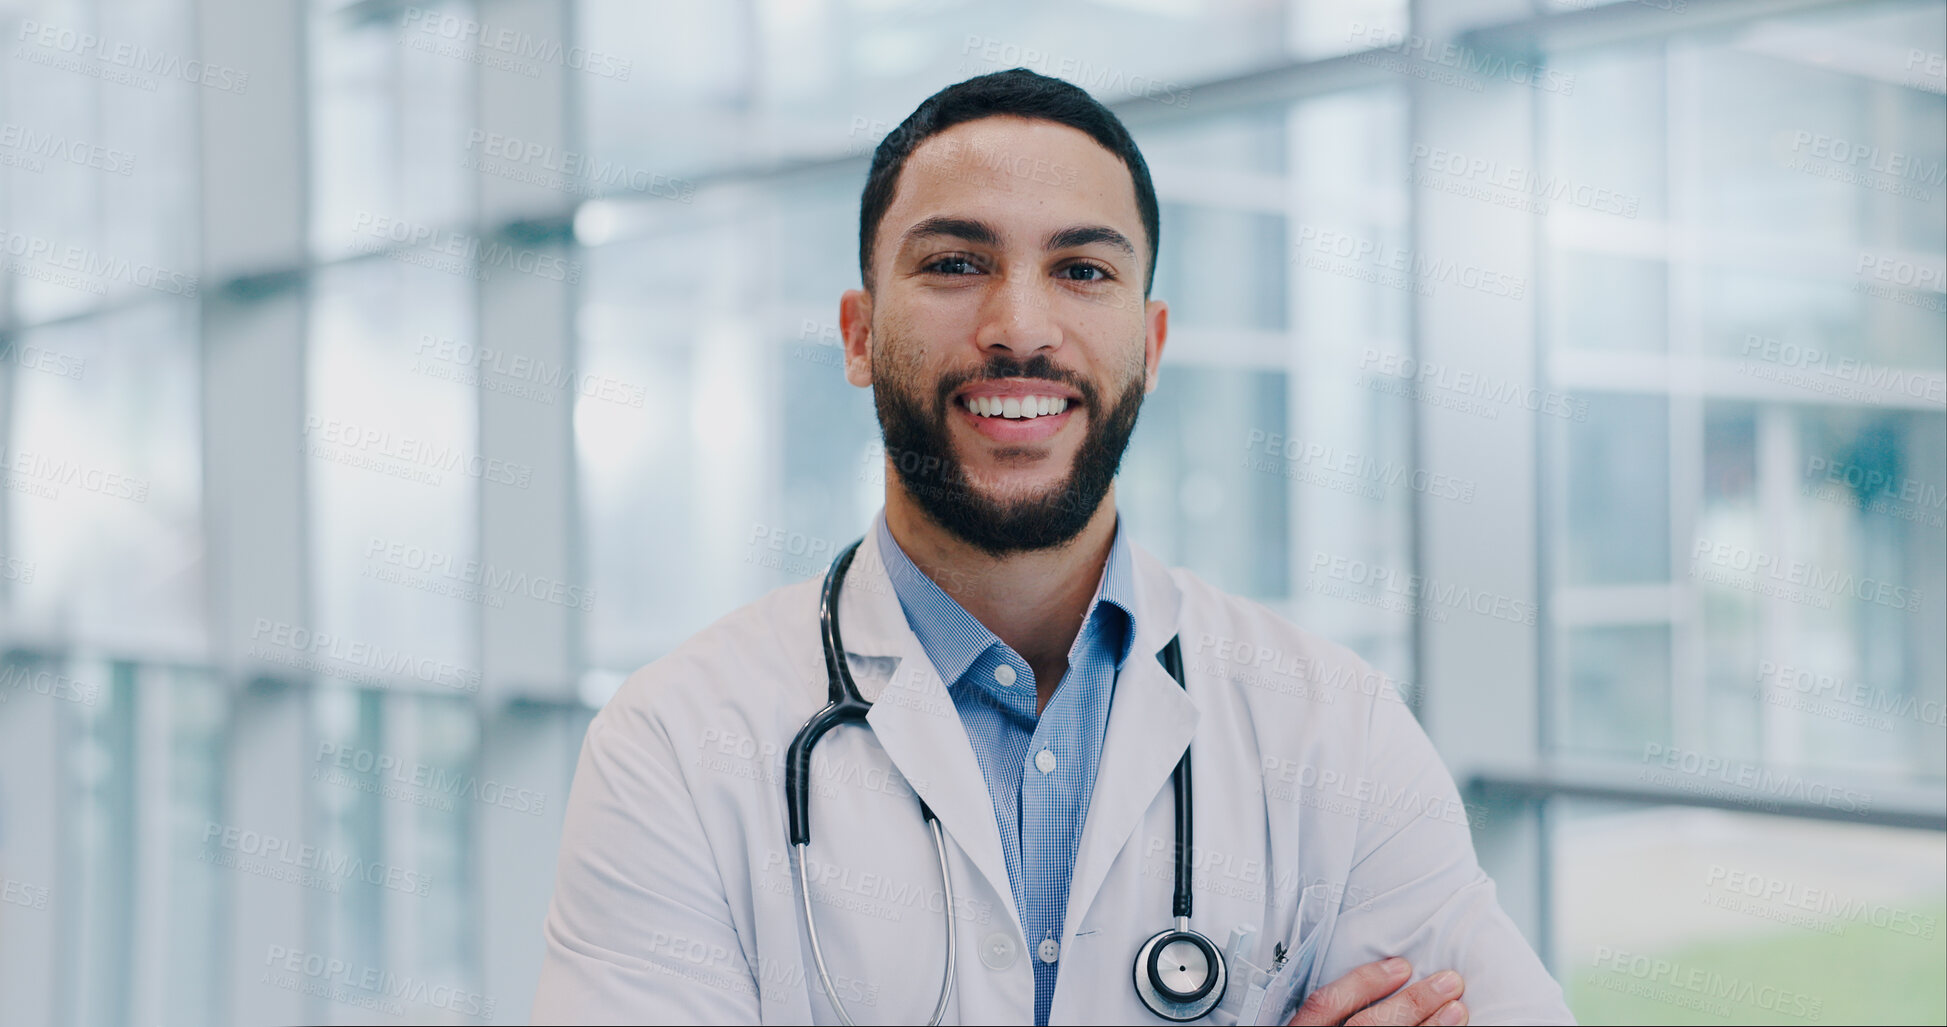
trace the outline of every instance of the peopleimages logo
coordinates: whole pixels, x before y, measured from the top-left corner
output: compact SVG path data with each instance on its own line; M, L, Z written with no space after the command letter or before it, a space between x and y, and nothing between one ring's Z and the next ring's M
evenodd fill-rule
M203 862L299 883L330 885L327 890L336 891L337 881L356 881L422 896L429 894L431 880L427 875L390 864L345 855L313 845L295 844L278 836L208 821L205 828Z
M441 10L431 10L415 6L404 9L402 25L403 39L414 47L515 71L534 77L537 70L524 62L552 64L620 81L630 79L634 60L576 45L565 45L560 41L501 24L481 22ZM458 48L449 50L438 47L439 42Z
M8 270L24 276L47 280L96 295L105 295L107 283L116 283L187 298L198 296L199 278L148 262L108 256L81 245L60 243L42 236L18 232L0 226L0 252L8 258Z
M173 79L241 94L249 84L250 72L228 66L160 51L126 41L108 39L94 34L23 19L17 32L15 58L154 91L156 82L144 76ZM39 48L39 53L26 49L30 45Z
M1329 554L1315 551L1309 567L1312 580L1307 582L1307 591L1344 598L1358 598L1358 590L1367 590L1383 598L1397 598L1399 602L1385 607L1419 615L1436 615L1431 619L1444 620L1445 609L1460 610L1528 626L1536 624L1536 604L1495 592L1406 572L1383 565ZM1354 589L1334 588L1335 582Z
M1862 922L1898 934L1931 940L1937 932L1938 921L1936 917L1911 910L1838 894L1832 891L1769 875L1713 863L1706 877L1706 887L1723 891L1727 898L1743 897L1781 908L1748 907L1736 910L1761 915L1767 913L1810 914L1803 923L1796 915L1771 918L1835 934L1843 934L1843 924Z
M1410 383L1419 390L1439 390L1458 398L1514 408L1533 413L1585 423L1588 415L1588 402L1567 394L1496 376L1492 374L1365 347L1361 353L1359 367L1362 373ZM1498 411L1493 407L1462 407L1466 412L1483 414L1488 419L1497 419ZM1431 392L1417 392L1412 396L1427 402Z
M1887 393L1896 393L1933 403L1947 403L1947 377L1924 371L1878 365L1849 356L1839 356L1818 347L1747 333L1740 354L1759 362L1739 365L1745 374L1866 402L1880 402Z
M146 501L150 493L150 483L146 480L40 453L0 450L0 474L23 483L49 486L53 493L48 498L58 497L58 486L67 485L110 498L125 499L140 503Z
M368 237L355 243L352 249L361 253L385 253L395 259L482 281L491 281L491 270L502 269L535 276L548 281L575 284L581 280L581 264L560 255L522 247L430 224L359 211L354 218L351 231Z
M1385 67L1376 59L1387 53L1412 63L1396 64L1388 69L1407 75L1464 87L1479 92L1481 79L1496 79L1565 97L1574 93L1575 75L1519 57L1512 57L1496 51L1482 51L1450 42L1442 42L1417 34L1404 34L1388 27L1352 22L1347 39L1374 52L1354 54L1351 58L1360 63ZM1464 77L1452 78L1432 73L1443 70Z
M1411 164L1454 179L1483 184L1542 201L1536 213L1547 214L1547 202L1563 203L1593 211L1634 219L1640 209L1640 197L1560 176L1502 163L1495 159L1416 143L1412 151ZM1411 176L1421 184L1431 185L1440 180Z
M406 543L374 537L368 541L365 551L366 560L384 565L394 573L372 576L411 586L429 583L402 573L409 572L443 580L449 588L441 589L464 598L479 594L523 596L542 602L590 611L595 597L595 590L542 575L535 575Z
M56 132L37 132L33 128L14 123L0 124L0 148L14 152L0 155L0 162L21 167L37 173L44 171L47 162L94 168L109 174L132 175L135 156L127 151L92 143Z
M268 618L256 618L247 655L257 659L383 688L396 679L410 679L467 692L479 692L481 676L477 670L379 645Z
M492 1021L498 1000L482 994L397 973L387 969L273 944L266 949L265 972L260 983L268 983L282 988L396 1016L403 1015L406 1002L444 1010L456 1015Z
M1775 771L1760 765L1653 742L1645 744L1639 778L1695 794L1703 794L1776 811L1781 800L1820 805L1854 815L1870 813L1872 796L1844 787L1808 780L1801 775Z
M1253 427L1247 436L1242 466L1261 471L1285 472L1287 478L1372 498L1382 498L1392 486L1403 486L1415 492L1471 504L1477 488L1475 481L1410 467L1391 460L1381 460L1350 451L1341 451L1329 444L1292 438ZM1251 457L1250 452L1261 449L1269 458Z
M468 154L462 166L583 196L598 196L605 190L625 190L684 203L693 202L696 183L579 152L561 150L541 142L475 129L469 132L465 148Z
M538 815L544 811L546 800L543 793L468 774L457 773L418 761L405 761L391 755L325 741L320 744L314 760L319 770L334 769L380 778L442 797L461 798L522 813Z
M1520 300L1525 296L1526 278L1472 263L1414 250L1410 247L1367 238L1348 232L1303 223L1299 228L1290 263L1343 277L1349 277L1430 297L1438 285L1445 284L1511 300Z
M530 485L533 469L531 465L468 453L454 446L406 436L395 436L391 430L309 414L303 428L304 437L337 446L336 450L316 443L305 450L321 459L334 459L348 454L394 461L396 465L382 463L371 469L411 472L396 475L438 485L441 473L456 473L469 478L525 489ZM349 459L337 459L342 463L365 466Z
M1693 572L1699 579L1829 609L1828 596L1841 596L1917 613L1923 606L1924 591L1842 571L1830 570L1810 561L1784 559L1768 552L1728 542L1699 538L1693 549Z
M1596 986L1664 1001L1719 1016L1731 1016L1727 1002L1752 1006L1774 1014L1818 1021L1823 1009L1822 1000L1802 993L1726 975L1715 970L1664 958L1657 958L1599 945L1591 966L1608 971L1610 976L1597 975L1592 981ZM1675 992L1667 997L1657 994L1656 985ZM1634 983L1645 990L1620 986Z

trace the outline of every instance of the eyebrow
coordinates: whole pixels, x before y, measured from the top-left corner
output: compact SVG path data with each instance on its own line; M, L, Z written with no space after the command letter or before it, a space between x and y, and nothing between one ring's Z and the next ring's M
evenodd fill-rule
M990 224L977 219L943 215L927 218L915 224L903 234L902 243L929 237L951 237L979 245L996 246L1000 244L999 235ZM1075 248L1098 243L1109 244L1133 258L1137 255L1134 245L1123 233L1104 225L1080 225L1058 230L1050 234L1044 242L1044 249L1050 251Z
M981 245L999 246L999 236L990 225L980 220L967 218L941 215L927 218L915 224L903 234L902 243L929 237L950 237Z
M1048 250L1076 248L1096 243L1104 243L1119 249L1132 258L1137 255L1135 248L1129 239L1120 232L1110 227L1098 225L1084 225L1063 229L1051 234L1043 246Z

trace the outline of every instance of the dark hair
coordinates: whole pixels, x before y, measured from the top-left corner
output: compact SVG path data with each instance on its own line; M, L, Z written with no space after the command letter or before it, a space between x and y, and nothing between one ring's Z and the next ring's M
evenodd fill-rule
M900 173L910 153L930 137L956 125L992 116L1009 115L1064 124L1088 134L1127 165L1150 251L1143 296L1148 297L1155 274L1160 224L1158 205L1146 162L1122 122L1109 110L1076 85L1018 67L969 79L949 86L930 96L877 146L861 199L859 257L862 280L868 290L871 285L870 265L876 231L892 201Z

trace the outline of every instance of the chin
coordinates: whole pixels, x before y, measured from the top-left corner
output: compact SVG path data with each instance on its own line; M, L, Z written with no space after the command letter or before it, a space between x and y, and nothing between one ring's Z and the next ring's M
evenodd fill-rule
M1004 468L975 468L963 463L962 467L972 491L981 500L1005 508L1037 505L1047 501L1059 492L1071 478L1072 465L1056 469L1037 469L1031 472L1014 472Z

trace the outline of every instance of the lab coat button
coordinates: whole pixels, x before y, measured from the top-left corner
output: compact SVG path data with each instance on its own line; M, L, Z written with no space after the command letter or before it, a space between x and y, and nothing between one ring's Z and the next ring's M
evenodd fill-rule
M994 670L994 678L1002 687L1010 687L1015 683L1017 676L1014 668L1010 665L1003 663Z
M982 962L990 969L998 971L1006 970L1012 967L1016 961L1018 954L1013 938L1004 933L996 932L988 936L983 942L980 949Z
M1060 948L1058 942L1051 938L1045 938L1038 947L1038 955L1043 963L1052 964L1058 960Z

